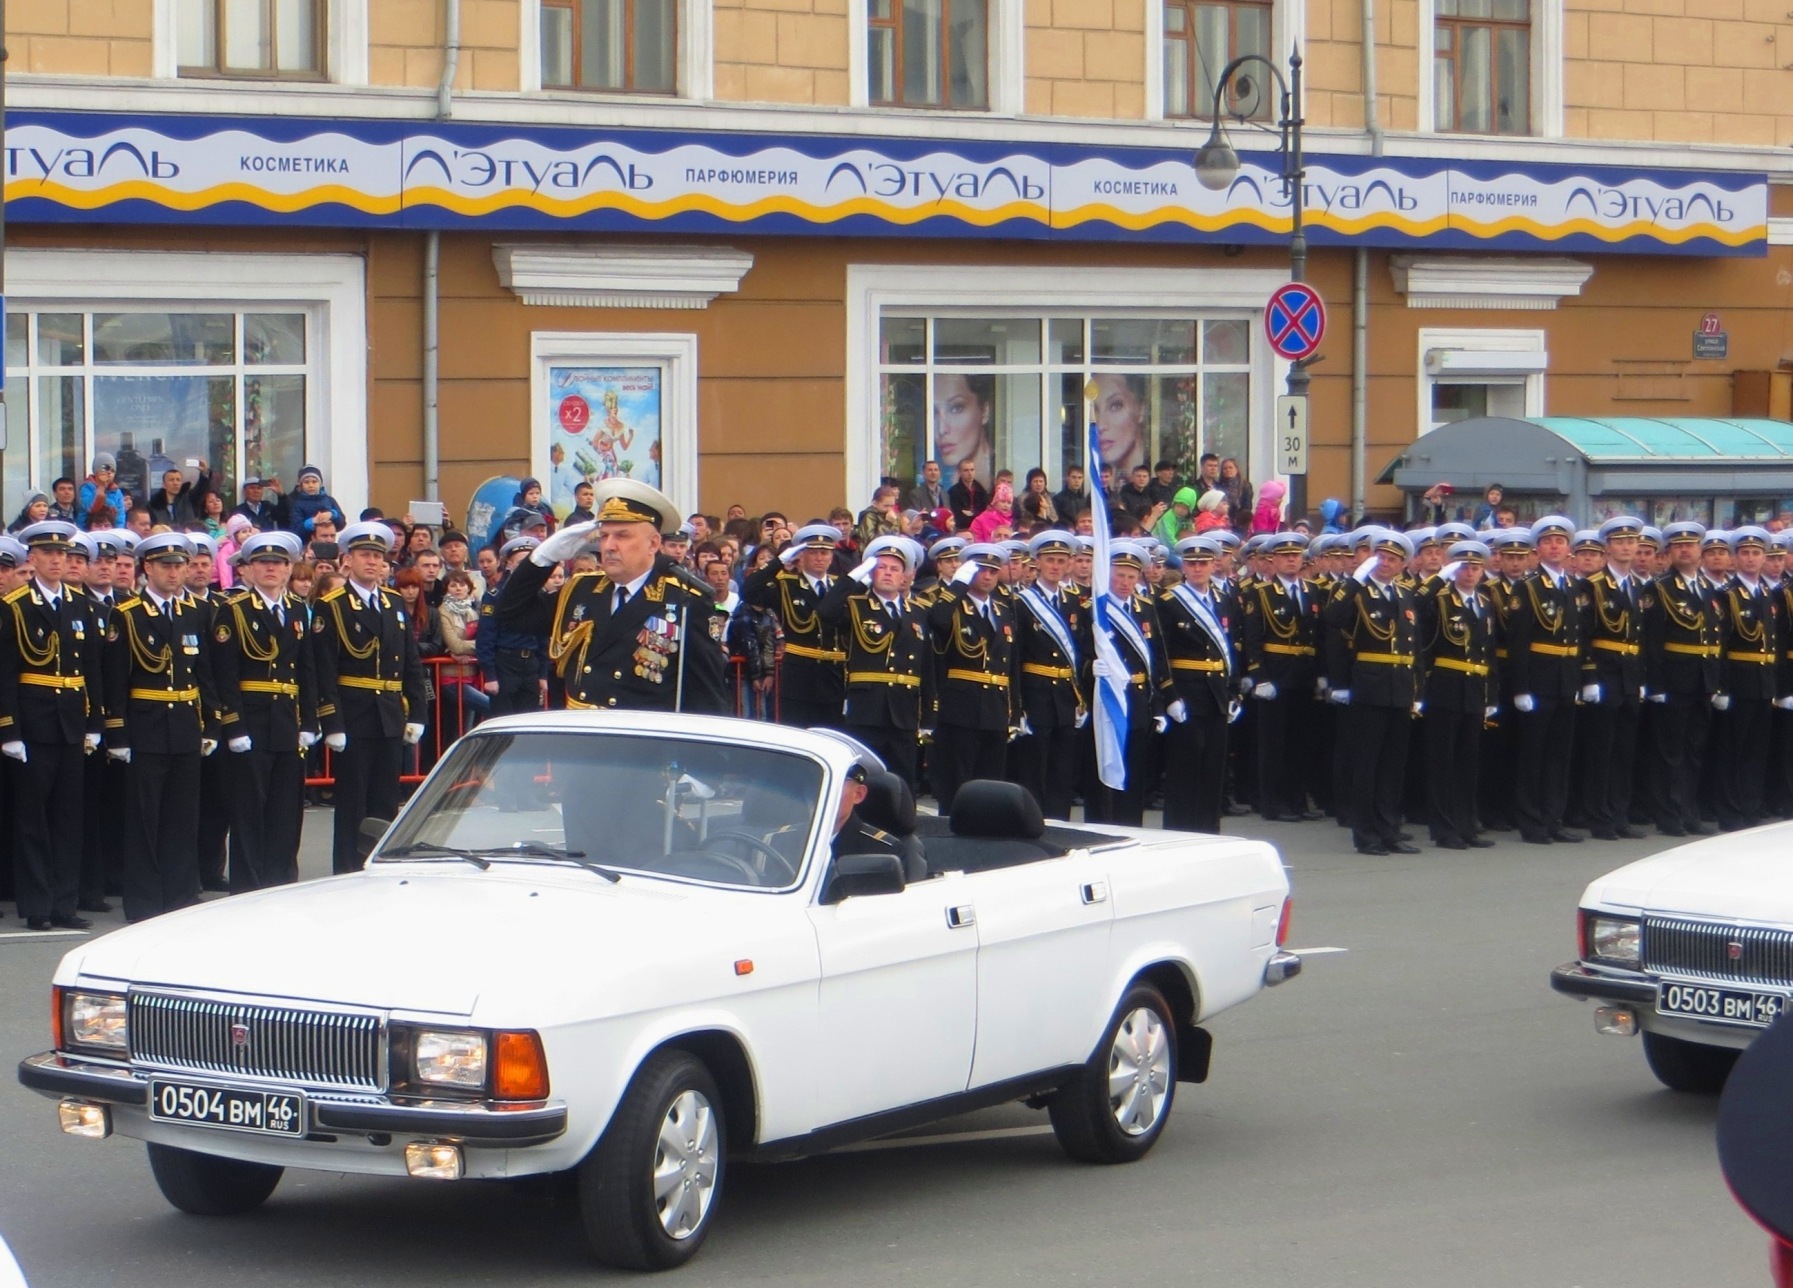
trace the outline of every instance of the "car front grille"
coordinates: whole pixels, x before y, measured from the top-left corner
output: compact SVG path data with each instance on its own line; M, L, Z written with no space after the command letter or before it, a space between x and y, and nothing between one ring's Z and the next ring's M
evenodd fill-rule
M132 1059L153 1066L227 1076L236 1075L294 1083L303 1086L379 1092L385 1088L385 1031L379 1015L321 1010L136 991L129 996L129 1040Z
M1675 975L1770 985L1793 985L1793 931L1758 927L1745 927L1679 919L1647 918L1644 925L1643 952L1645 970Z

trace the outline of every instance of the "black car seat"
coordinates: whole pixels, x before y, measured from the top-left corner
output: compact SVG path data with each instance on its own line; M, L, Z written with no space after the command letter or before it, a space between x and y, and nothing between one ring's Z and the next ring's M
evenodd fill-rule
M889 834L896 842L903 861L906 883L926 880L930 873L922 843L916 836L916 807L913 795L907 783L897 775L887 770L870 772L866 779L867 795L855 810L862 822Z
M1064 848L1045 839L1046 829L1040 806L1032 794L1019 784L997 780L973 780L962 785L954 800L950 818L950 837L932 842L930 856L937 870L957 869L970 872L1010 866L1064 854Z

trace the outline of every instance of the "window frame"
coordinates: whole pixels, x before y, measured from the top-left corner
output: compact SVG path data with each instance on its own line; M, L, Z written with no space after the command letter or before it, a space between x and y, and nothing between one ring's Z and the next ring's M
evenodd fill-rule
M1158 29L1161 46L1158 62L1161 78L1163 65L1171 45L1180 42L1187 47L1187 74L1193 92L1201 78L1196 37L1195 12L1198 7L1221 6L1228 12L1228 48L1238 50L1238 13L1242 10L1264 11L1268 17L1269 40L1265 56L1278 63L1278 8L1276 0L1160 0ZM1161 81L1158 90L1159 120L1212 120L1212 95L1205 93L1192 96L1201 99L1188 113L1171 113L1166 100L1169 86ZM1265 89L1258 113L1246 119L1257 121L1274 119L1280 107L1280 91L1273 81ZM1168 19L1172 10L1184 11L1188 25L1181 41L1174 40L1168 29ZM1216 76L1224 68L1223 64L1212 69Z
M1418 333L1416 373L1417 399L1413 441L1450 422L1434 422L1433 417L1435 385L1524 386L1524 413L1528 418L1546 415L1546 380L1548 364L1548 335L1544 330L1484 328L1421 328ZM1489 354L1487 365L1474 375L1434 372L1427 357L1435 349ZM1515 360L1505 368L1499 359L1501 354L1513 355ZM1534 369L1541 357L1546 370Z
M174 76L181 79L225 79L239 81L272 81L306 83L326 83L330 81L333 62L331 0L303 0L310 6L314 27L313 46L317 54L317 67L303 71L280 70L276 53L273 68L251 70L232 68L223 65L227 46L226 7L229 0L199 0L210 7L215 57L212 66L181 63L178 42L178 11L181 0L171 0L171 21L174 25L170 40L170 53ZM273 13L277 0L259 0L269 17L270 29L275 43L270 47L277 50L278 26Z
M865 106L876 108L922 111L991 112L997 100L996 83L998 33L997 18L1003 0L938 0L942 6L940 83L944 93L949 85L954 6L977 5L983 8L985 40L984 103L963 105L949 102L910 102L900 98L885 100L871 97L871 61L869 44L872 31L887 30L891 33L893 54L892 86L899 90L904 81L902 29L903 0L888 0L892 16L888 20L873 17L872 8L878 0L850 0L858 9L862 18L859 40L865 69Z
M1472 134L1456 130L1440 131L1436 117L1436 64L1433 33L1438 20L1436 0L1419 0L1419 30L1422 34L1422 47L1418 52L1419 85L1417 107L1417 129L1423 133L1445 133L1451 138L1495 141L1509 139L1564 137L1564 48L1564 0L1531 0L1530 95L1530 132L1522 135Z
M1437 62L1444 56L1438 49L1438 33L1448 30L1453 34L1448 56L1453 69L1453 123L1448 132L1493 137L1530 137L1534 135L1535 94L1532 89L1536 13L1535 0L1528 4L1526 19L1474 18L1437 12L1435 0L1430 56L1434 65L1433 110L1435 120L1438 113ZM1523 107L1525 117L1519 130L1499 130L1499 42L1501 32L1523 31L1525 39L1526 91ZM1462 71L1465 43L1464 36L1469 30L1489 31L1489 102L1485 104L1496 129L1472 130L1463 125L1465 76Z
M581 37L588 0L537 0L535 22L537 35L534 53L534 68L540 88L547 91L577 93L583 95L632 95L664 99L680 97L684 79L686 6L678 0L670 1L673 27L670 43L674 61L670 86L665 89L644 89L635 84L635 49L633 37L638 0L619 0L624 6L624 86L593 86L580 84L584 42ZM568 10L572 16L571 52L572 56L572 78L569 84L550 84L541 79L543 51L540 42L541 22L546 10Z

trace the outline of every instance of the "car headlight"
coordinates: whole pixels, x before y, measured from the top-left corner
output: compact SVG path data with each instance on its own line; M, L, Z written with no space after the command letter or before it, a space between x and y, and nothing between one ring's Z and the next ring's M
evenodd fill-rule
M487 1077L487 1035L479 1032L418 1029L413 1040L413 1065L416 1081L420 1084L478 1091L485 1089Z
M1615 917L1591 913L1586 916L1585 949L1588 958L1608 964L1635 969L1641 967L1641 923L1636 919Z
M69 990L63 994L63 1040L69 1048L120 1057L127 1057L129 1048L127 999L121 994Z

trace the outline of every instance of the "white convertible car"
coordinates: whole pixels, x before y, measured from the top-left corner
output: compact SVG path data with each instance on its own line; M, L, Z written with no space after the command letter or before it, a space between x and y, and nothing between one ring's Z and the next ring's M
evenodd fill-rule
M1671 1090L1711 1094L1721 1090L1740 1051L1779 1016L1793 990L1793 870L1786 862L1793 824L1776 824L1688 843L1617 869L1590 883L1580 901L1578 959L1553 970L1550 984L1562 994L1596 1001L1595 1024L1601 1033L1628 1036L1642 1032L1645 1057L1654 1075Z
M588 712L509 717L484 724L454 747L380 839L365 872L211 903L115 932L68 953L54 978L55 1049L22 1061L20 1081L55 1099L65 1133L142 1138L163 1195L184 1212L221 1215L251 1210L270 1196L286 1167L451 1180L575 1172L585 1230L600 1260L641 1270L673 1267L693 1255L710 1227L731 1159L794 1157L983 1106L1021 1099L1047 1109L1062 1146L1076 1159L1118 1163L1141 1157L1162 1133L1177 1083L1205 1080L1211 1042L1199 1023L1297 972L1300 960L1281 948L1289 911L1286 872L1270 845L1245 839L1046 824L1018 785L985 781L964 788L950 818L917 817L906 787L849 738L727 719ZM882 853L834 853L844 794L863 776L869 793L857 811Z

